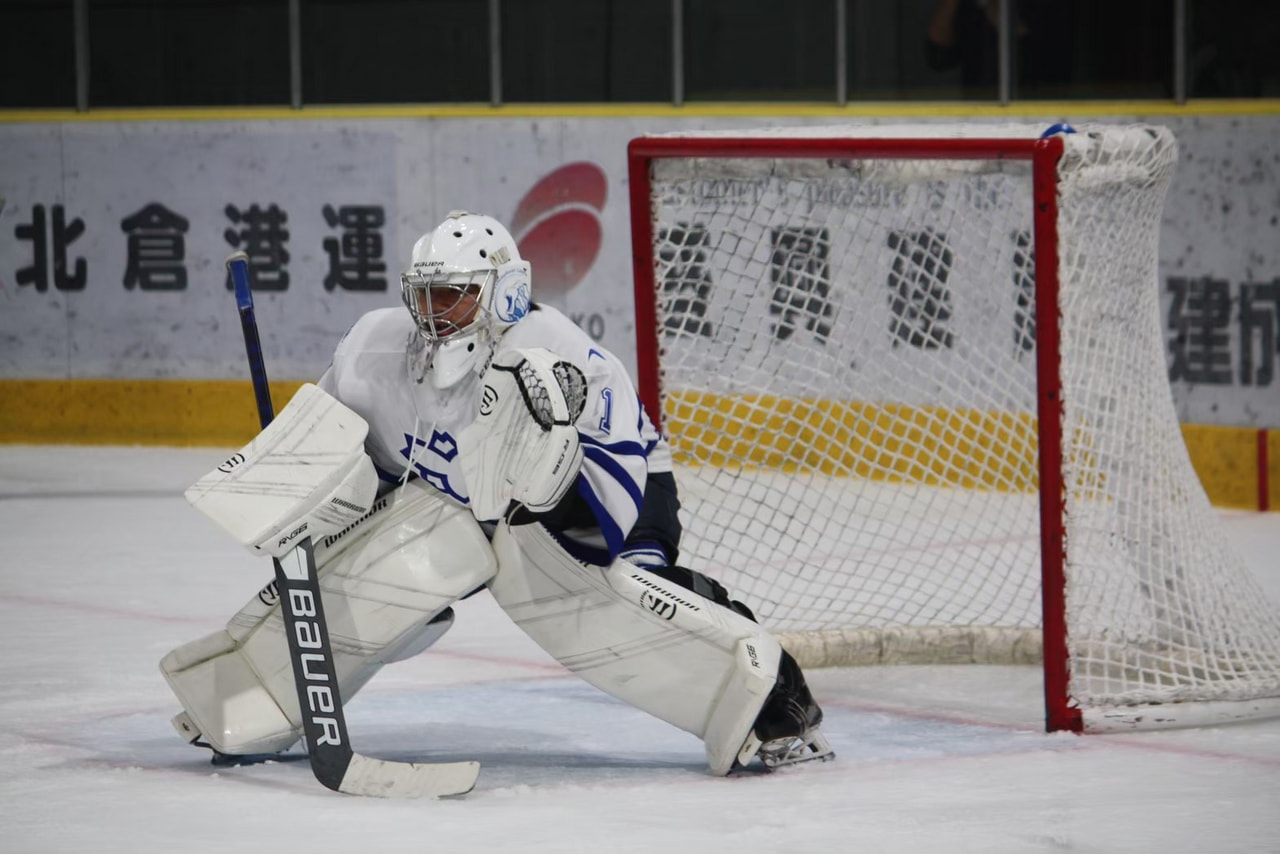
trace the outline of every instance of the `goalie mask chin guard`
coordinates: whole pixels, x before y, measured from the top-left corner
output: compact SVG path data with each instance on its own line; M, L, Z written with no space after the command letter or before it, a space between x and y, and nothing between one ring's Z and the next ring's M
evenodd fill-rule
M465 212L452 212L446 220L414 244L411 268L401 276L402 300L413 318L423 345L424 368L433 371L433 384L442 388L454 385L470 371L482 371L498 336L528 313L530 307L531 265L520 258L516 244L506 229L493 218Z

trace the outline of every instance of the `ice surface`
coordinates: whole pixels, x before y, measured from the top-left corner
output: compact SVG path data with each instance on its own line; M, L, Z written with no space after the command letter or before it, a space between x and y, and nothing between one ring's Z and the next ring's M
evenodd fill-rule
M344 852L787 852L1280 852L1280 721L1201 729L1085 737L1044 733L1038 669L1008 667L897 667L810 673L838 759L826 764L719 779L707 775L699 741L613 700L569 675L523 636L482 593L457 605L457 625L432 651L384 670L348 707L353 743L363 754L401 760L479 759L484 765L476 791L456 801L383 801L338 795L319 786L298 749L274 764L228 769L211 768L206 752L181 743L167 722L178 710L156 666L172 647L219 628L271 575L269 564L234 545L181 499L182 490L225 456L221 449L0 448L0 852ZM1230 513L1223 522L1275 601L1280 599L1280 515Z

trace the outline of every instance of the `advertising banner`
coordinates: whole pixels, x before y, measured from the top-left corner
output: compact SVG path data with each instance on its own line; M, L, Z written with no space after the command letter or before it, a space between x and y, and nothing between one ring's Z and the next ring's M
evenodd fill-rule
M342 332L365 310L399 303L399 277L415 239L457 208L491 214L507 224L534 270L534 298L559 308L634 368L635 344L626 145L641 133L777 125L780 119L698 118L466 118L18 123L0 125L0 379L228 379L248 376L223 259L237 249L249 254L265 354L273 379L311 380L323 371ZM1181 420L1192 423L1266 427L1280 426L1280 116L1107 117L1107 121L1149 121L1169 126L1179 139L1180 159L1163 222L1159 275L1169 371ZM829 119L785 119L790 124L832 124Z

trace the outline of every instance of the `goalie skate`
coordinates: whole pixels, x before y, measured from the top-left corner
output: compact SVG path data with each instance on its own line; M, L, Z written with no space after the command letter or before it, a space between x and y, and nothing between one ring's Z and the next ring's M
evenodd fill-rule
M807 685L802 672L792 656L784 650L781 657L776 685L758 716L750 733L738 753L735 768L745 767L757 755L768 769L817 760L834 758L834 751L819 729L823 716Z
M738 770L748 765L757 755L765 767L770 770L785 766L818 760L823 761L835 758L835 752L818 727L814 726L799 735L778 737L762 742L753 729L740 750L733 769Z

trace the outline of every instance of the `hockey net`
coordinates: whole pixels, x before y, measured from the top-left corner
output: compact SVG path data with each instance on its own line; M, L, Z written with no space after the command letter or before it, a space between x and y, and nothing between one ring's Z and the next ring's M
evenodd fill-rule
M1167 381L1158 297L1157 248L1162 206L1176 160L1176 141L1163 127L1108 126L1039 139L1041 127L925 125L656 136L633 140L630 155L640 394L673 445L683 505L682 563L722 580L808 666L909 662L1043 662L1049 729L1104 729L1137 725L1198 723L1277 713L1280 690L1280 619L1230 545L1189 461Z

